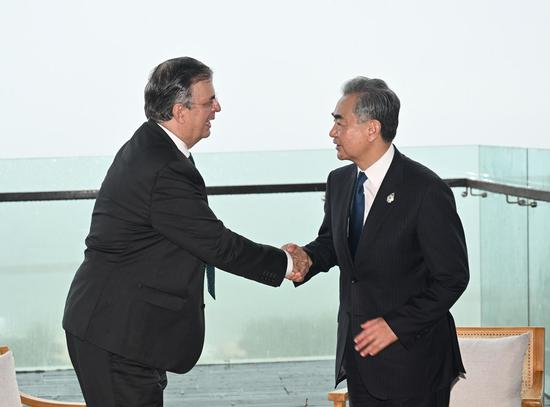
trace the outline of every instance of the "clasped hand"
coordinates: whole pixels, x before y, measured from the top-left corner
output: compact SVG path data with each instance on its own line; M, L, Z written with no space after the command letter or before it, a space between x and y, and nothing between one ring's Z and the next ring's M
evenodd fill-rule
M294 282L302 282L304 279L312 264L311 260L307 253L303 249L303 248L293 243L288 243L281 247L284 250L289 253L292 258L293 264L293 269L291 274L287 278Z

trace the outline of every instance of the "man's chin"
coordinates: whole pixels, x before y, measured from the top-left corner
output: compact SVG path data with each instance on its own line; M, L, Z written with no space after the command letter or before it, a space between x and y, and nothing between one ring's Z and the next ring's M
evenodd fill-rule
M337 153L337 158L340 160L347 160L349 159L342 151L338 150Z

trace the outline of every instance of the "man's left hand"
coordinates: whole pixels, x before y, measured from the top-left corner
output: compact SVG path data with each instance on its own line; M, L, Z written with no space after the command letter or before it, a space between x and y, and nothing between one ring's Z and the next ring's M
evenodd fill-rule
M362 357L374 356L390 345L398 340L398 338L384 319L380 317L367 321L361 325L362 331L354 338L355 346L355 350L359 352Z

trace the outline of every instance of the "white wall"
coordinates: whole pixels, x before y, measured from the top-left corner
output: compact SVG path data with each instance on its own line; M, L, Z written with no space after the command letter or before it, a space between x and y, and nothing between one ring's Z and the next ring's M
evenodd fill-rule
M505 1L464 0L460 1L424 0L420 1L284 0L271 1L235 0L188 1L12 0L0 4L0 158L46 156L112 155L144 119L142 93L149 73L156 64L168 58L190 54L215 69L215 84L223 109L213 126L212 137L196 146L196 151L274 150L332 148L327 134L332 122L330 115L344 81L358 74L385 79L402 100L401 122L396 143L403 146L424 145L486 144L550 148L546 125L550 112L547 96L550 92L549 20L550 4L547 0Z

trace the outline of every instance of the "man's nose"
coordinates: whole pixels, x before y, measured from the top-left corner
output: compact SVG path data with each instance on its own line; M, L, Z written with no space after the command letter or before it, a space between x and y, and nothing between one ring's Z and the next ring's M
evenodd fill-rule
M336 137L336 127L334 124L329 132L329 136L333 138Z
M213 105L212 105L214 112L220 112L221 110L221 106L217 98L213 100Z

